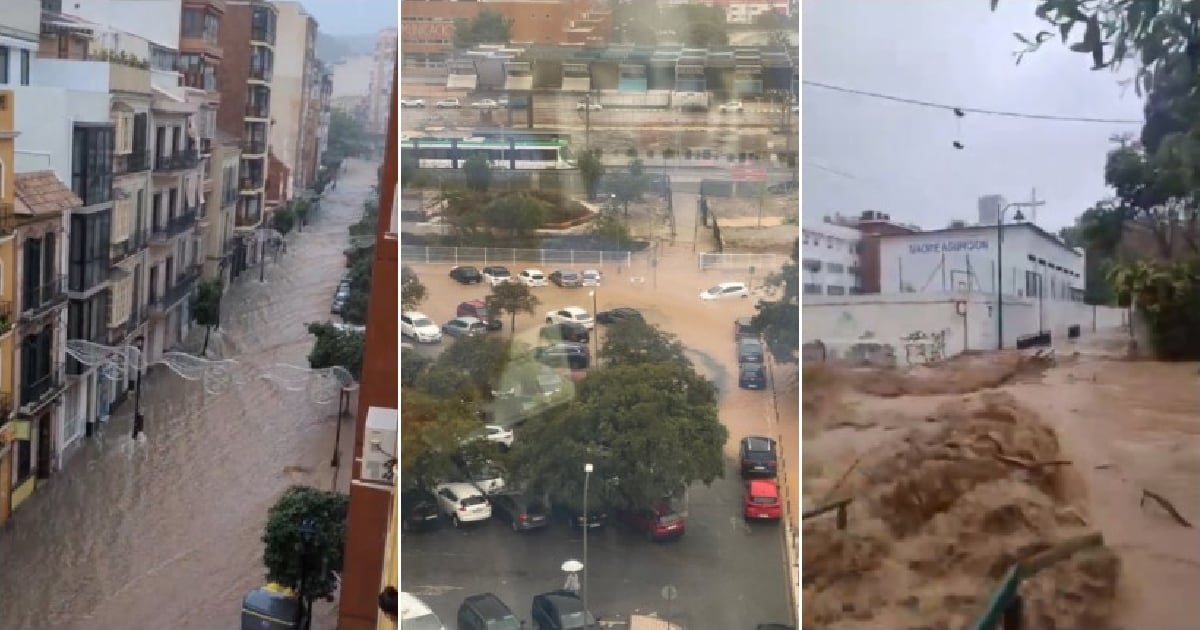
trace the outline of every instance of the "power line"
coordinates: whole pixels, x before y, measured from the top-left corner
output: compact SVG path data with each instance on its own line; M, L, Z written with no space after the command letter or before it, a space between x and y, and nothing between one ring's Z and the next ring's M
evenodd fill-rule
M1048 121L1090 123L1142 125L1144 121L1125 119L1112 119L1088 117L1051 115L953 106L924 100L901 97L892 95L828 84L810 80L802 80L803 85L822 89L923 107L946 110L959 114L968 113L1005 117Z

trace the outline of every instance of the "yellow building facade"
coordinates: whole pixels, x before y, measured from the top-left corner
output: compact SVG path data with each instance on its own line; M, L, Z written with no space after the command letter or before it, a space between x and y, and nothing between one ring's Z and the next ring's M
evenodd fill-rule
M13 335L15 314L14 305L17 298L14 217L14 169L15 161L14 96L11 90L0 91L0 525L8 521L12 510L12 491L13 455L17 445L16 423L12 422L15 380Z

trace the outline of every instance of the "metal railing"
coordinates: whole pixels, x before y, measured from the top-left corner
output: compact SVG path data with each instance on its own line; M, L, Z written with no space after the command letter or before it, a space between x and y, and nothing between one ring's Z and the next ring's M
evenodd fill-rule
M265 177L261 174L256 175L250 175L242 177L239 182L241 191L251 191L261 189L265 183Z
M150 242L154 244L161 244L166 242L195 225L196 219L196 212L192 210L168 219L164 224L158 225L153 227L150 234Z
M192 269L200 266L192 265L187 268L184 274L180 275L174 284L166 290L163 294L152 301L150 305L151 314L161 315L167 311L191 293L199 276L198 269Z
M274 29L251 26L250 39L253 42L265 42L274 46L275 42L276 33Z
M267 144L265 140L244 140L242 144L243 153L253 155L263 154L267 152Z
M1104 542L1102 534L1095 532L1066 540L1051 548L1013 564L1001 580L1000 584L992 594L984 611L979 620L972 626L973 630L995 630L1002 622L1004 630L1021 630L1023 622L1023 601L1018 591L1021 582L1080 551L1091 548L1103 546Z
M156 157L155 164L155 171L170 171L194 168L198 162L198 156L194 148L182 151L178 151L170 155L161 155Z
M252 79L264 81L271 81L272 77L272 70L262 67L257 67L252 65L249 71L249 78Z
M269 111L270 111L269 105L251 103L247 103L245 109L245 116L251 118L261 118L265 119L270 117Z
M108 345L113 346L117 346L140 324L132 311L124 322L114 326L110 326L108 332Z
M135 151L125 155L118 155L114 156L114 175L121 175L145 171L150 169L149 151L143 150L139 151Z
M110 264L115 265L135 254L139 251L144 248L147 243L147 233L144 229L134 232L127 236L124 240L110 245Z
M236 227L250 227L258 225L262 220L262 212L246 212L237 215L235 223Z
M48 373L22 384L19 399L22 411L29 413L35 411L61 393L65 385L63 373L63 367L61 363L53 363Z
M28 286L23 291L20 319L21 322L30 322L40 317L50 310L66 301L66 279L65 275L59 275L52 280L40 285Z
M473 262L501 264L523 262L536 262L542 264L563 264L568 265L613 263L629 265L635 257L643 257L647 253L620 250L608 251L552 249L531 249L464 247L442 247L407 245L401 245L401 255L406 262L415 263L448 263Z

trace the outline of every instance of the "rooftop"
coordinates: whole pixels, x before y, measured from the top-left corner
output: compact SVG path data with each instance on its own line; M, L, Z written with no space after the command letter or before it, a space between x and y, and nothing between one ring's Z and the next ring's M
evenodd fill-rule
M83 201L62 182L58 178L52 170L44 170L25 173L15 173L14 178L14 196L17 201L16 214L35 217L57 215L75 208L83 207Z

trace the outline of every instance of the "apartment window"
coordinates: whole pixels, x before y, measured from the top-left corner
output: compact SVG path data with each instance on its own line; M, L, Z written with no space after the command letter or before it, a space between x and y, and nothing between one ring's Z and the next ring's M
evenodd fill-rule
M204 37L206 12L200 9L190 9L184 9L181 18L181 28L182 36L186 38L200 38Z
M826 287L827 295L834 296L841 296L846 294L845 287L836 285L830 285Z
M28 335L21 340L21 366L22 380L20 405L37 401L49 390L52 384L53 358L52 348L53 336L53 327L49 325L39 332ZM22 476L28 477L30 473L27 469L24 473L18 472L18 482ZM28 444L28 440L21 443Z
M20 83L22 86L26 86L30 85L31 52L27 50L21 50L20 69Z
M103 340L109 306L107 292L102 292L86 300L72 300L68 307L68 338L95 341Z
M147 114L143 113L138 113L133 115L131 149L133 153L144 154L147 149L147 141L148 121Z
M9 68L10 48L2 46L0 46L0 84L9 84Z
M178 52L160 46L150 45L150 59L151 65L154 69L171 72L178 71L179 61Z
M109 246L111 234L111 217L109 211L87 214L75 214L70 217L71 235L69 242L69 265L68 282L71 292L86 292L107 279L109 264Z
M112 196L113 131L112 126L76 126L74 130L72 153L72 189L87 206L109 202Z
M133 150L133 137L134 117L132 113L126 112L114 112L110 117L114 127L114 142L115 140L114 153L117 155L129 155Z
M806 295L823 295L822 285L814 283L803 283L803 293Z
M1025 295L1028 297L1035 297L1040 295L1041 276L1035 271L1025 271L1026 281Z
M816 259L802 259L802 266L806 271L813 272L820 272L822 267L821 261Z
M827 263L826 268L829 273L840 274L844 272L844 265L839 263Z

